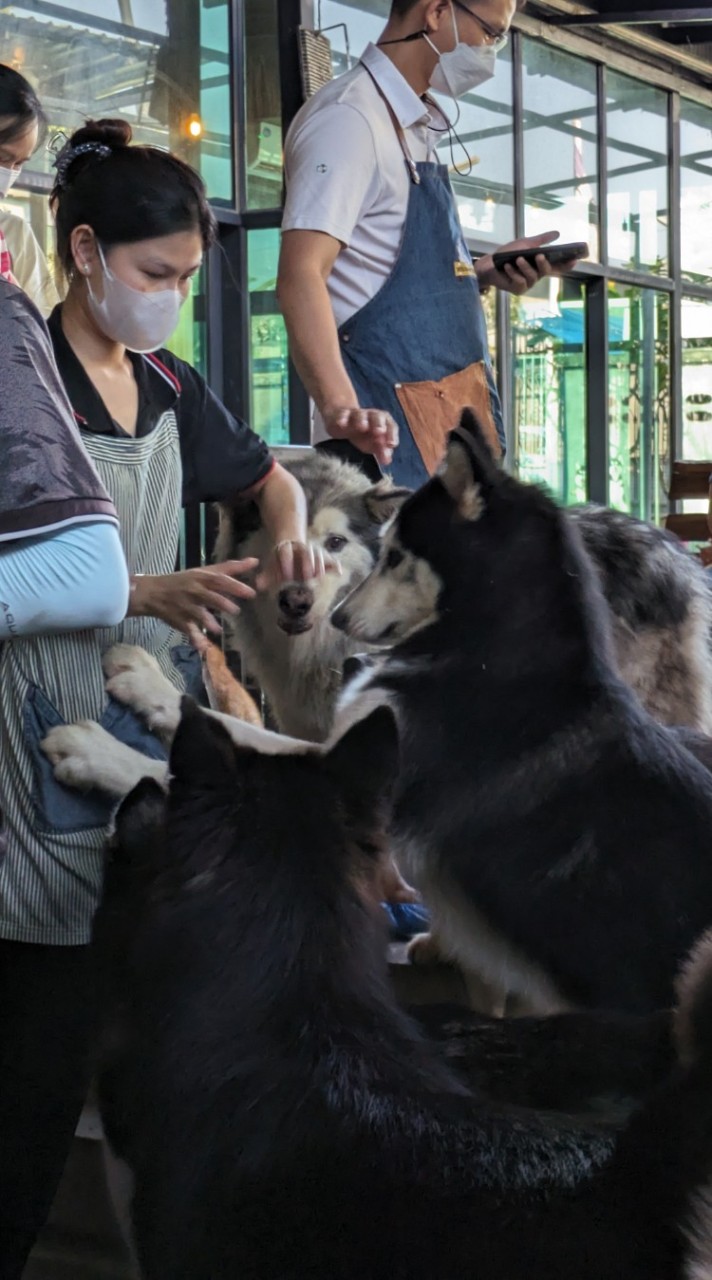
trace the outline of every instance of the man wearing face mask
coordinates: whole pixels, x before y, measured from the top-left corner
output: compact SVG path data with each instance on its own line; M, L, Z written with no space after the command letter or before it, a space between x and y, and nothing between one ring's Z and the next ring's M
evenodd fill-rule
M369 470L381 464L399 484L418 486L438 467L446 434L465 403L476 407L496 453L505 447L501 409L489 359L480 288L494 285L520 294L553 270L541 255L535 270L522 259L498 273L489 254L473 265L459 222L446 167L435 163L435 147L450 123L429 95L429 89L455 100L494 76L496 53L505 43L517 0L393 0L389 21L377 45L368 45L357 67L323 88L299 112L288 135L285 161L287 188L278 288L295 364L316 407L314 439ZM530 251L556 238L554 232L506 245Z

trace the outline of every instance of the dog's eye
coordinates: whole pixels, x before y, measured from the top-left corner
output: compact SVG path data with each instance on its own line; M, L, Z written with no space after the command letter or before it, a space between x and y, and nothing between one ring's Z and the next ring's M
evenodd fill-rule
M403 552L393 547L388 552L385 561L385 567L388 569L394 569L401 564L404 558Z
M343 536L334 534L327 537L324 544L325 550L329 553L339 553L347 543L348 539Z

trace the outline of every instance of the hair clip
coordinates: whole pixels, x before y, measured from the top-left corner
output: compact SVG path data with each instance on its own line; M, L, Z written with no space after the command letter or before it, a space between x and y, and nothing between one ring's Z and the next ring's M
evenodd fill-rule
M106 144L91 141L74 146L68 140L56 155L53 163L57 176L57 185L61 188L66 186L68 169L78 157L84 154L93 153L100 158L106 158L112 154L112 148Z

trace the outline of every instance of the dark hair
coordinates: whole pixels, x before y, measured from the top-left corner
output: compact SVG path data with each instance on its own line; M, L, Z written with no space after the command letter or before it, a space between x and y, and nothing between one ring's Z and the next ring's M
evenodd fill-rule
M400 17L405 16L418 2L418 0L392 0L391 9L391 14Z
M9 117L11 122L4 128L0 130L0 146L23 136L34 124L38 126L40 141L45 134L47 127L47 118L36 93L28 81L19 73L7 65L0 63L0 118Z
M106 247L160 237L186 230L198 230L205 250L216 238L216 221L208 202L204 183L195 170L171 153L152 146L131 145L132 131L128 123L117 118L96 121L90 120L70 137L64 164L60 164L50 201L56 219L58 256L68 274L73 266L70 238L75 227L86 223L92 227L100 244ZM110 151L85 150L72 159L70 150L95 142Z

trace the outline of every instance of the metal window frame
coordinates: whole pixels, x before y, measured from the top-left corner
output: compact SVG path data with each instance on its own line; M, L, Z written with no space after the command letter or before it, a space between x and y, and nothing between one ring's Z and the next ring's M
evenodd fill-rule
M600 263L582 263L574 274L586 288L587 482L590 499L605 502L608 494L608 334L607 299L609 282L666 292L670 295L671 454L678 457L682 446L682 356L681 305L685 296L712 302L712 286L689 284L682 279L680 260L680 112L684 95L707 106L710 92L692 80L682 81L678 68L658 69L637 58L634 49L605 48L600 41L548 27L539 20L519 15L512 38L514 185L514 223L516 236L524 233L523 38L527 37L566 50L596 65L597 85L598 182ZM607 151L606 80L609 66L668 92L669 277L612 267L608 261L607 226ZM224 260L219 249L213 250L209 264L209 313L208 342L211 382L222 392L229 407L245 415L249 399L249 301L246 260L249 231L280 227L281 208L256 211L246 209L244 95L235 93L235 209L214 208L220 225L220 242L237 285L224 280ZM301 103L296 32L302 17L302 0L277 0L280 77L284 133ZM508 430L513 430L513 363L509 295L498 294L496 316L498 378ZM309 402L294 369L290 365L290 428L293 444L302 445L309 441ZM244 9L242 0L231 0L234 41L233 75L237 86L242 84L245 54ZM486 252L490 246L472 241L473 251Z

